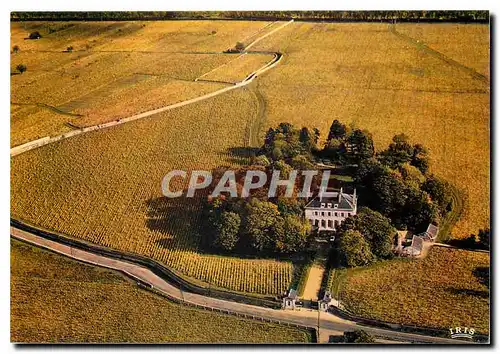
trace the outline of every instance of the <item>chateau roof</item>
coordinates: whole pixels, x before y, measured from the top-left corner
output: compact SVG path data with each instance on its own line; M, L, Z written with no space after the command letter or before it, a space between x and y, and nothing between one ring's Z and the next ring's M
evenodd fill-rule
M328 197L324 196L320 194L315 197L307 204L305 208L315 208L337 210L354 210L357 202L357 198L355 193L351 195L352 194L343 193L342 190L338 191L328 191L329 195ZM328 208L328 203L332 204L330 208ZM337 204L337 208L333 207ZM324 205L322 208L322 203Z

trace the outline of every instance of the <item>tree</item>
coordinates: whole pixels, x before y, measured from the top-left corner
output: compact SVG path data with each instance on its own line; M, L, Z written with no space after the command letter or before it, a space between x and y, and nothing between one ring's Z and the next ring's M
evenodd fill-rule
M394 173L385 170L380 174L373 177L373 181L371 186L372 199L369 205L372 208L393 219L404 205L405 205L407 196L406 193L407 188L401 179Z
M288 161L299 155L304 155L307 160L309 160L311 156L311 151L316 149L316 136L306 128L300 130L295 128L291 123L280 123L276 129L270 128L267 132L265 137L264 144L261 150L267 157L274 161L285 159L287 163Z
M479 230L479 235L478 233L479 239L479 243L481 248L488 250L490 249L490 229L488 228L484 229L483 231L483 229Z
M288 165L285 161L281 160L277 160L279 161L275 161L272 165L274 170L279 170L280 172L280 178L282 179L289 178L289 175L292 170L292 166Z
M30 33L29 38L30 39L38 39L42 38L41 34L37 31Z
M375 338L363 330L356 330L354 331L348 331L344 332L343 338L343 342L346 343L375 343Z
M430 160L428 156L428 151L423 145L419 144L415 144L411 161L411 165L415 166L417 168L424 174L426 174L429 168L430 162Z
M453 198L451 185L448 182L433 175L430 175L422 185L422 190L428 193L433 201L435 202L439 209L440 216L443 216L451 210L452 202Z
M339 250L344 264L348 267L364 266L369 264L373 262L374 258L368 243L359 231L353 230L347 230L340 235L339 246Z
M259 155L254 159L253 164L261 166L266 166L266 167L270 165L270 162L266 155Z
M400 222L409 228L418 232L426 229L429 223L435 222L438 214L438 208L430 199L429 195L424 191L411 188L407 188L406 194L407 198L406 202L400 213L401 217Z
M14 54L15 53L18 53L20 49L18 45L14 45L12 50Z
M298 155L294 157L293 157L290 162L291 167L292 167L297 170L310 170L314 168L314 164L304 155Z
M282 198L278 198L277 204L280 215L284 216L291 215L302 216L304 211L303 210L305 202L301 199L281 197Z
M236 51L240 52L244 51L245 47L245 45L241 42L237 42L235 46Z
M215 246L227 251L234 249L238 241L239 237L238 235L241 222L240 216L233 212L225 211L221 213L216 226L216 231Z
M282 253L286 253L297 252L303 249L310 231L310 226L309 222L305 221L300 217L296 215L287 215L279 218L274 226L275 242L275 251Z
M390 258L392 255L392 247L396 230L391 224L390 220L381 214L368 208L362 207L354 218L355 222L355 229L361 233L370 245L371 251L376 257L383 258Z
M345 125L341 123L336 119L332 122L331 128L330 126L329 134L327 139L327 143L328 142L332 139L344 140L346 133L347 130Z
M404 182L406 185L412 188L420 189L421 185L425 182L425 177L422 173L417 167L413 166L408 163L404 163L399 169L399 173L400 172Z
M303 127L300 131L299 139L300 143L304 146L305 150L310 153L311 152L316 150L317 148L316 146L317 138L314 131L312 133L307 127Z
M250 245L258 251L274 249L273 227L276 223L279 216L279 212L277 206L270 202L262 201L252 198L246 206L246 216L243 223L243 234L248 238Z
M410 145L408 137L404 134L398 134L393 137L392 142L387 149L379 153L379 158L382 163L383 164L393 169L395 169L411 161L414 151L413 147Z
M23 64L19 64L16 66L16 70L20 72L21 74L25 72L27 70L27 66Z
M333 139L328 140L322 152L323 157L335 162L340 163L345 163L345 158L346 148L345 144L342 140L335 138L331 138Z
M349 158L351 162L359 164L362 160L368 159L374 156L374 146L372 136L367 130L354 129L347 137L346 141L347 143L347 153Z
M66 50L68 52L72 52L74 48L72 46L68 46Z

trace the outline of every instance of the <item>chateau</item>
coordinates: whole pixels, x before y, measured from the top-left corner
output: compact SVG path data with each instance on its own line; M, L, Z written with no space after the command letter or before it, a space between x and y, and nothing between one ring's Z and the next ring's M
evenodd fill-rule
M312 199L305 207L305 216L310 222L314 229L321 231L328 230L334 231L348 216L356 215L357 209L357 202L356 189L353 194L343 193L342 188L341 187L340 191L321 193Z

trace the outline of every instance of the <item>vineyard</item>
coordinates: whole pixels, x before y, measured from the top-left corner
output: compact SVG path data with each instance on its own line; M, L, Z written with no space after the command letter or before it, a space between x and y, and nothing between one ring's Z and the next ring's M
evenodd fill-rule
M199 229L201 209L201 201L187 198L168 199L161 196L161 182L164 175L173 169L199 169L210 170L218 166L231 166L240 161L228 151L232 147L246 147L248 143L245 139L247 128L258 110L248 90L240 90L203 102L173 110L145 120L132 122L114 128L80 136L22 154L12 160L12 215L33 224L68 235L117 249L149 256L186 275L216 286L243 292L276 295L286 290L292 279L293 265L286 261L225 257L201 253L198 248L202 234ZM177 137L182 136L184 143L179 145ZM38 191L27 195L26 190ZM37 166L36 172L29 166Z
M446 329L457 326L466 321L468 326L482 333L489 333L489 265L490 259L487 253L445 248L435 246L426 258L421 260L397 260L378 263L371 267L351 269L343 273L343 279L340 283L340 290L332 289L349 310L360 316L382 320L389 322Z
M137 288L134 283L115 272L83 264L58 255L41 250L17 241L12 241L11 249L11 341L20 342L123 343L170 343L174 342L195 343L271 343L304 342L310 341L308 334L298 329L243 319L178 305L150 292Z
M323 135L319 139L326 139L331 122L336 119L370 131L373 135L376 149L384 149L395 134L403 132L414 142L422 143L430 149L431 172L449 180L466 193L467 198L464 215L452 231L453 237L462 238L488 226L490 214L490 144L490 82L486 76L489 65L489 25L437 24L407 24L391 27L387 24L365 23L350 23L334 24L297 22L256 44L252 49L282 51L284 55L282 63L259 80L259 89L266 103L266 117L268 127L286 121L298 126L318 127ZM400 36L400 32L416 39L418 43Z
M11 99L13 110L11 120L11 145L15 146L41 137L63 133L69 129L68 125L82 127L107 122L200 96L225 86L220 84L193 81L198 77L234 60L239 54L223 54L222 51L233 46L242 37L253 38L273 27L271 22L251 22L247 23L220 21L216 23L181 21L175 23L165 22L133 23L12 23L10 44L19 46L19 51L11 54L11 73L16 73L16 66L22 63L29 69L24 73L11 76ZM268 55L256 55L224 67L227 72L221 80L241 80L261 65ZM34 30L41 32L42 38L38 40L23 40Z

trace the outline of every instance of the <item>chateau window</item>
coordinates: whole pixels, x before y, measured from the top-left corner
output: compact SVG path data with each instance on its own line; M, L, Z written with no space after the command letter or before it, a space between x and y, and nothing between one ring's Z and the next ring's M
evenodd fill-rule
M332 206L332 203L328 203L327 206L329 208L333 207Z
M338 208L338 204L335 204L334 207L336 210Z
M321 216L324 216L324 212L321 212Z
M328 216L331 216L331 212L328 212Z
M336 216L338 216L338 213L336 212L333 214Z
M333 226L332 220L328 220L327 224L328 226L328 228L332 228Z
M325 220L321 220L321 227L325 228L326 223Z
M321 208L324 208L325 207L325 203L321 203Z
M342 217L344 217L344 213L342 211L341 216Z

